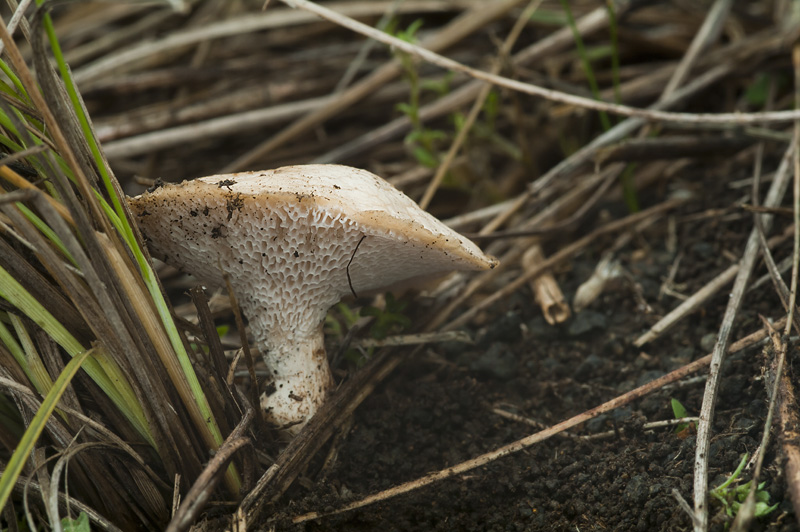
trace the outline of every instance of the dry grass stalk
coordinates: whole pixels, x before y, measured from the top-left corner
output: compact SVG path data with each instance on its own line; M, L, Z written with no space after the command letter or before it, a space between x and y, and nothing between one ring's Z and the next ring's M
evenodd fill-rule
M606 252L598 263L592 275L577 288L573 301L573 307L576 313L587 307L597 299L605 291L608 286L613 284L614 280L619 278L622 274L619 262L613 258L613 254Z
M706 384L700 416L702 421L698 424L697 443L695 458L694 496L695 514L699 521L694 528L705 530L708 523L707 501L708 479L708 464L707 459L711 435L711 427L721 375L721 367L732 334L734 321L740 308L745 290L749 281L752 270L759 255L759 245L758 231L754 228L749 237L740 264L712 356L708 380ZM782 199L789 182L788 164L784 164L771 185L763 205L770 207L777 206ZM762 221L765 230L769 230L773 218L769 215L755 214L755 216L763 216ZM787 151L782 162L787 163L794 149L793 143Z
M60 457L51 470L41 468L35 473L47 497L42 503L52 524L59 522L57 502L63 485L61 476L69 462L70 490L122 528L159 528L168 519L164 479L179 474L193 480L217 442L209 427L222 412L201 412L196 394L189 389L193 368L179 365L177 349L186 349L181 338L169 338L168 322L163 322L156 307L157 284L146 284L147 269L133 258L143 242L123 229L130 218L123 205L111 206L124 196L101 156L93 156L89 138L79 123L80 100L73 106L38 34L31 44L37 80L5 26L0 23L8 68L19 80L16 86L33 108L41 129L26 123L28 104L18 109L11 99L0 104L7 121L1 134L22 146L42 146L15 154L32 164L30 182L5 165L0 170L3 186L17 188L0 201L4 226L0 267L15 274L11 281L5 278L3 292L3 318L13 325L18 339L24 339L34 387L42 395L64 366L65 352L74 357L91 350L84 368L67 390L61 415L49 418L44 429ZM24 395L15 394L21 412L26 414L37 408ZM86 414L103 421L105 427L85 430ZM110 446L125 453L85 453L90 449ZM16 368L21 361L12 359L3 348L3 365ZM225 473L227 488L236 491L235 475ZM44 464L42 451L33 449L33 460ZM34 20L38 32L42 19ZM122 440L133 445L118 445Z
M770 122L781 123L800 119L800 111L777 111L757 113L683 113L655 110L646 110L623 105L600 102L592 99L568 94L543 88L532 84L520 82L472 68L432 52L424 47L418 46L388 35L308 0L282 0L287 4L313 12L342 26L421 58L443 68L466 73L480 80L519 92L586 109L612 113L624 116L662 122L675 122L687 124L706 124L745 125ZM263 146L263 151L267 151L268 144Z

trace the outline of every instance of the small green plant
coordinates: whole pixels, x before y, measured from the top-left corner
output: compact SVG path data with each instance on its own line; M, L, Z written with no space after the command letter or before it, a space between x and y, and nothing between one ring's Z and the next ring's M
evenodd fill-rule
M686 409L678 399L671 398L671 405L675 419L682 419L688 417L688 413ZM676 426L675 433L679 434L683 432L690 427L690 423L681 423Z
M421 96L424 90L431 90L441 95L449 92L449 77L443 82L434 83L422 81L416 64L412 56L406 52L398 51L394 53L402 65L404 77L410 86L409 101L397 104L396 108L408 117L412 125L412 129L404 139L405 144L410 147L414 157L421 165L432 168L439 164L439 155L435 144L448 138L447 134L440 130L426 128L422 122L419 113ZM410 43L416 42L416 34L424 22L419 18L411 24L407 29L395 32L395 37Z
M342 339L350 328L358 321L359 315L358 311L353 311L347 304L340 302L331 309L326 316L324 324L326 336L334 337L338 339Z
M710 494L719 501L722 505L725 515L731 519L735 517L739 509L749 493L752 481L736 486L733 485L738 481L740 476L749 457L749 453L746 453L742 458L738 466L731 476L717 488L710 490ZM774 511L778 505L777 503L771 506L769 504L770 495L764 488L766 482L762 482L757 487L755 494L756 503L755 512L755 517L762 517L767 515Z
M88 517L85 512L81 512L76 519L65 517L61 519L61 524L63 532L90 532L91 529Z
M390 334L395 334L400 332L411 325L411 320L402 313L407 305L407 302L395 299L392 293L386 293L385 298L385 307L381 309L371 306L363 307L360 312L362 316L371 316L375 318L370 328L370 337L380 340L385 338Z
M345 337L348 330L362 317L369 316L373 318L369 329L368 336L376 340L381 340L390 335L400 333L411 325L411 320L403 312L407 305L406 301L397 300L392 293L385 293L385 305L383 309L372 306L367 306L357 310L353 310L344 303L340 303L333 307L326 317L325 322L326 334L341 339ZM373 354L375 348L369 347L363 353L361 349L350 348L345 351L344 358L359 367Z
M772 76L762 73L747 87L744 95L746 100L750 105L757 106L763 106L766 102L769 94L770 86L773 80Z

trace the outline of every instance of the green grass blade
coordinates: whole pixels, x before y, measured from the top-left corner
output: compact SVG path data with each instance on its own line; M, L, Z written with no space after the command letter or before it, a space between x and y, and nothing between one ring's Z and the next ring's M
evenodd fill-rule
M22 369L27 373L27 363L26 363L24 351L10 330L6 326L4 322L0 319L0 342L5 346ZM3 313L1 316L6 316Z
M67 249L58 235L37 215L22 203L16 203L16 205L23 214L47 239L51 241L56 248L71 262L73 266L78 267L78 265Z
M106 167L97 141L94 137L88 119L83 110L77 90L57 39L50 14L44 14L43 22L59 71L93 157L107 193L111 201L118 220L117 228L132 252L142 273L147 288L154 301L158 313L166 330L171 344L186 378L195 401L206 424L205 427L217 447L222 444L223 438L181 339L159 287L154 272L136 243L133 231L125 215L121 199L117 195L110 175ZM37 0L37 5L42 5L43 0Z
M560 0L567 18L568 24L572 31L573 35L582 65L593 95L596 100L600 101L600 91L587 55L583 40L578 30L570 8L568 0ZM609 116L604 111L600 111L599 116L604 130L607 131L611 128L611 122Z
M613 0L607 0L607 12L609 23L609 33L612 51L611 57L612 65L612 79L615 103L621 103L620 80L620 67L617 22Z
M57 320L26 290L4 268L0 267L0 296L22 312L38 325L73 358L86 350L66 329L61 323ZM91 378L100 386L103 391L116 405L137 430L151 445L155 445L141 406L119 367L111 359L104 367L94 358L87 361L85 369Z
M53 385L52 380L44 364L41 359L33 341L30 336L21 319L17 315L9 314L9 317L15 330L21 346L23 350L28 370L28 376L38 392L43 395L48 394Z
M17 76L4 60L0 60L0 70L11 80L13 84L16 89L16 93L14 96L18 98L22 98L26 103L30 103L28 98L27 93L23 85Z
M91 354L92 350L81 353L74 357L66 366L45 398L11 457L5 470L0 478L0 508L4 508L13 490L15 484L27 460L61 397L81 366Z

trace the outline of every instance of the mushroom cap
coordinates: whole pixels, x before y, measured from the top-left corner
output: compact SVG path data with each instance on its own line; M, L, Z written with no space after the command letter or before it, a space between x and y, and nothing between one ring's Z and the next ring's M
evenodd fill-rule
M367 171L340 165L299 165L264 171L211 176L162 187L130 200L130 204L155 253L170 263L194 274L207 283L218 284L222 271L227 272L238 292L253 286L255 278L267 276L284 292L291 292L298 283L308 289L321 289L322 282L329 284L326 309L353 288L357 292L377 290L408 279L455 270L480 270L495 267L496 260L487 256L473 243L446 226L384 180Z

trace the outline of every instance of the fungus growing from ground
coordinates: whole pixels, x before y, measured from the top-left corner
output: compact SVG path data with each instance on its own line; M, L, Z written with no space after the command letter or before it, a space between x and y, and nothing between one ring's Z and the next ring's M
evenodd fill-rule
M223 272L227 273L237 299L247 319L257 347L274 381L262 397L262 406L274 424L296 431L315 413L333 382L325 351L322 325L328 309L346 295L375 291L412 278L430 276L453 270L484 270L497 264L468 239L454 232L384 180L366 171L339 165L288 166L274 170L212 176L161 187L128 201L154 255L213 286L224 285Z

